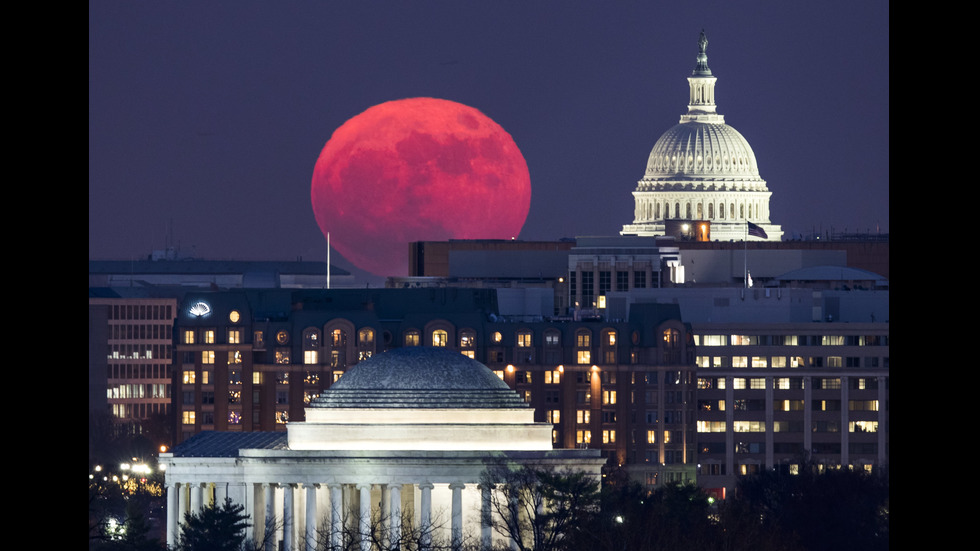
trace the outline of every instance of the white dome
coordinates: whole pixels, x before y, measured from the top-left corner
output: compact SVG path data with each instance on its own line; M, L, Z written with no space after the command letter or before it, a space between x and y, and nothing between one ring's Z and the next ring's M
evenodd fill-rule
M651 151L643 180L672 180L685 179L708 180L758 180L760 176L755 156L748 142L737 130L726 124L687 122L670 127L658 140Z

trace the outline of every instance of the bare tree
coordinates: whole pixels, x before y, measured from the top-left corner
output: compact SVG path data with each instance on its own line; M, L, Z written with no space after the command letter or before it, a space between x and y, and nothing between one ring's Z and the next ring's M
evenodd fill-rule
M521 551L558 551L563 550L567 539L578 526L584 525L597 513L599 504L599 482L588 473L566 469L557 472L552 466L523 464L515 465L495 461L489 462L481 478L481 484L494 489L490 493L489 511L485 511L483 522Z
M445 530L444 515L438 514L433 516L433 521L427 526L416 525L411 511L402 511L401 520L398 531L394 538L391 528L391 517L375 509L372 513L367 532L362 535L360 517L358 512L345 509L340 520L340 544L332 545L330 519L325 516L321 521L313 536L315 540L312 547L318 551L360 551L363 539L367 541L371 550L386 551L478 551L475 538L467 536L455 545L448 537L440 536ZM301 539L299 550L306 551L306 536Z

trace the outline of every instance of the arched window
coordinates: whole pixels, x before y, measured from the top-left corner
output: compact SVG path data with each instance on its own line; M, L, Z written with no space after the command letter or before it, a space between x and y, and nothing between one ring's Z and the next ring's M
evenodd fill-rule
M358 342L359 346L373 346L375 338L375 331L371 328L366 327L361 329L358 333Z
M662 335L663 343L663 359L665 364L676 364L680 362L680 345L679 332L675 329L670 328L663 331Z
M679 218L681 215L680 203L678 202L676 203L675 204L674 209L675 217Z
M714 219L714 204L709 202L708 207L708 218L710 219Z
M517 338L517 347L529 347L533 346L532 339L532 335L531 331L519 331L516 336Z
M687 220L692 218L692 206L690 202L688 202L686 206L686 216Z
M734 219L736 216L735 206L734 203L730 203L730 214L729 218Z
M346 345L346 332L338 328L339 329L334 329L331 333L331 346L338 347Z
M439 329L432 332L432 346L441 347L447 346L448 336L447 331Z
M664 206L664 219L668 219L670 216L670 212L669 203L665 203Z
M576 362L579 364L588 364L592 363L591 352L591 332L586 329L581 329L576 332Z
M744 219L745 217L745 207L744 203L739 205L739 218Z
M696 208L697 212L697 218L699 219L703 219L703 205L700 203L698 203Z

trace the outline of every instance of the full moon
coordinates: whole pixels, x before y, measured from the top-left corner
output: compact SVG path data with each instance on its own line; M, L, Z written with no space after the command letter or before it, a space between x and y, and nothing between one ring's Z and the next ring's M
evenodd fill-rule
M408 276L408 243L416 241L442 241L452 239L509 239L517 237L528 215L531 193L530 179L526 162L510 134L477 109L448 100L429 98L409 98L378 104L348 120L334 132L322 150L314 168L311 191L312 206L318 226L325 236L329 233L331 246L359 268L381 276Z

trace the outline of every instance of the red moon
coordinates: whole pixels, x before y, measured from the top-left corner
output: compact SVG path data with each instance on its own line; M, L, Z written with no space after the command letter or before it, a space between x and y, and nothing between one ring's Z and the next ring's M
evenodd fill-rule
M325 236L329 232L331 246L360 269L382 276L408 276L408 243L415 241L442 241L452 239L509 239L517 237L528 215L531 193L530 179L526 162L511 136L493 120L474 108L451 101L431 98L409 98L379 104L350 119L335 131L322 150L314 168L311 191L312 206L318 226Z

